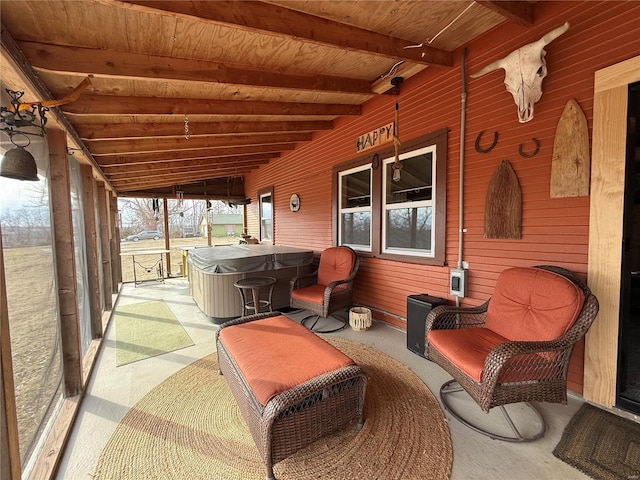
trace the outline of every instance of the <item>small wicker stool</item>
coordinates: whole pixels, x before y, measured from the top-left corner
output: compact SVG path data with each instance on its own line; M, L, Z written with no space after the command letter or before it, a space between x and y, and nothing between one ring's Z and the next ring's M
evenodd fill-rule
M250 309L255 314L260 313L260 307L268 307L268 311L272 312L272 293L277 280L272 277L256 277L238 280L233 284L239 291L242 299L243 311L243 316L248 314ZM269 287L269 291L267 299L260 299L260 289L264 287ZM250 301L245 293L245 290L251 290L252 298Z

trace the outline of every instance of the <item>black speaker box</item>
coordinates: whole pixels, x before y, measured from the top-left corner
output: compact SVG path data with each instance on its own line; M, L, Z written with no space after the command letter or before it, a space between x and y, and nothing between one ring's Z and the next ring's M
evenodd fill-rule
M427 294L420 294L416 295L409 295L407 298L407 326L406 330L407 336L407 348L411 351L419 355L424 357L425 337L425 325L426 317L431 310L437 306L447 304L447 300L438 297L434 297Z

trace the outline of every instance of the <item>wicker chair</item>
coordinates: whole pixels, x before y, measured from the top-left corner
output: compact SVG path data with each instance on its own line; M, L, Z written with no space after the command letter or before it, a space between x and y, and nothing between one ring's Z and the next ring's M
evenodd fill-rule
M476 431L495 439L516 442L530 441L542 437L546 429L544 418L530 402L535 401L567 404L567 371L572 348L585 334L595 319L599 308L598 301L587 286L567 269L551 266L539 266L531 268L512 268L500 273L492 299L475 308L440 306L433 309L427 316L425 330L425 357L439 365L454 378L443 384L439 392L444 406L455 418ZM513 432L513 436L492 433L466 419L451 407L450 395L465 391L485 413L495 406L500 408ZM537 413L541 425L536 432L523 435L503 405L522 402Z
M290 282L290 307L295 308L301 308L314 313L304 318L301 322L305 327L313 319L311 326L307 328L317 333L330 333L346 328L347 322L340 319L340 327L330 329L317 327L320 318L324 318L341 309L350 307L352 303L352 291L353 283L359 267L359 260L355 251L349 247L340 246L326 249L322 252L318 268L316 272L292 278Z

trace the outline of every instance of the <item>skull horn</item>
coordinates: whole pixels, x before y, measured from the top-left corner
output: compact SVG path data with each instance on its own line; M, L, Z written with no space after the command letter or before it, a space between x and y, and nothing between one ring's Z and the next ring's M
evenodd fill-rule
M568 29L570 25L567 21L561 26L549 32L541 38L538 42L542 47L546 46L561 35L565 33Z
M472 78L476 78L498 69L501 68L505 69L504 62L504 58L495 61L490 64L486 66L478 72L469 76Z

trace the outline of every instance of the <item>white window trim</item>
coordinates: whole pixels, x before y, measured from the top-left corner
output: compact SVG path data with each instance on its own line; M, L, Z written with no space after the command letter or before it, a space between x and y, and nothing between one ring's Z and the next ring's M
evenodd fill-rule
M416 202L410 202L387 204L386 200L387 196L387 166L391 163L395 161L395 157L390 157L385 159L381 162L384 168L382 178L382 240L381 249L383 253L392 254L399 254L420 257L434 258L436 249L435 241L436 209L436 166L437 162L436 153L436 145L431 145L422 148L401 154L399 158L401 161L405 159L428 153L432 153L432 183L431 187L432 191L432 199ZM431 250L427 251L425 250L387 247L387 211L397 209L418 208L421 207L431 207Z
M348 246L358 251L371 252L372 250L373 235L372 228L373 206L373 199L372 182L373 182L371 165L370 163L339 172L338 185L338 243L341 245ZM365 170L369 170L370 179L369 184L370 205L367 207L360 207L342 208L342 177ZM345 213L358 213L360 212L370 212L370 218L369 245L342 243L343 236L342 227L342 215Z
M260 194L259 199L259 222L260 242L269 242L273 243L273 223L274 219L273 204L273 196L271 192ZM264 236L263 221L266 217L263 216L263 198L270 197L271 210L271 214L270 218L271 222L271 231L270 229L271 238L265 238Z

